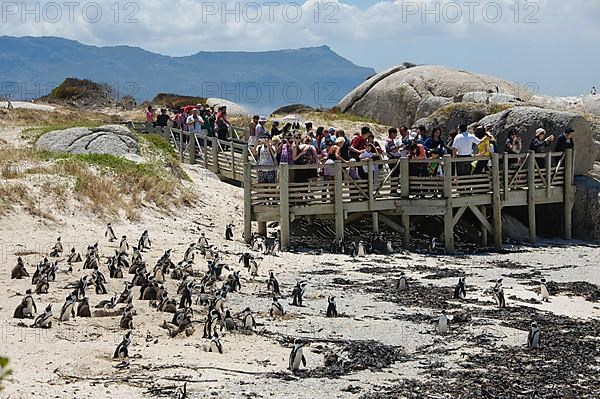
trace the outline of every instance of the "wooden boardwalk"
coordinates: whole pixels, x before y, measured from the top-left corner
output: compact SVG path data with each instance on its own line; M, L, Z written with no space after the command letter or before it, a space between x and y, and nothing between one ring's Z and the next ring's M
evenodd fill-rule
M252 234L252 222L258 222L258 234L267 236L267 222L279 221L282 250L290 246L290 224L295 218L308 216L335 220L336 239L344 239L344 224L369 214L373 221L373 230L377 232L381 222L403 233L403 246L408 248L410 244L410 225L412 216L437 215L444 217L444 245L448 253L454 253L454 228L466 211L471 212L481 224L482 246L488 246L488 235L493 237L494 246L499 249L502 244L502 212L503 208L527 206L530 242L536 242L536 205L563 203L565 239L571 239L571 219L574 197L573 175L574 155L572 150L562 153L506 155L493 154L491 158L453 158L445 155L443 159L414 161L408 159L344 163L336 162L333 166L335 173L333 180L326 181L321 177L309 183L294 183L291 177L300 170L310 169L320 171L323 166L281 164L277 168L277 182L272 184L257 183L257 170L270 168L257 165L243 140L224 141L207 136L205 132L195 134L168 128L163 129L145 129L160 134L171 141L182 162L200 163L223 179L244 185L244 238L249 241ZM478 175L457 176L456 163L474 161L490 160L491 170ZM350 169L364 166L376 171L363 180L354 180ZM420 176L420 171L427 168L432 162L438 162L444 176ZM143 131L139 126L131 125L137 130Z

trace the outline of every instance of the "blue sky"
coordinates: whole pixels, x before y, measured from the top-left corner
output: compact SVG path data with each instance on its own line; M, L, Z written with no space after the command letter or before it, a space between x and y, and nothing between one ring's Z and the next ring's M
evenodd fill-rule
M36 10L24 15L22 10L7 9L3 2L0 18L0 34L19 36L58 36L96 45L126 44L169 55L180 56L203 50L244 50L253 51L314 46L327 44L335 51L359 65L372 67L379 70L408 61L420 64L441 64L509 79L529 88L535 88L543 94L572 95L588 92L592 85L600 86L599 68L600 56L600 0L420 0L416 1L346 0L316 0L280 1L280 5L272 8L273 16L270 20L267 1L144 0L133 7L130 0L117 4L119 12L114 8L115 0L97 0L103 16L94 21L94 9L86 8L87 18L83 18L85 2L74 8L72 18L64 8L60 16L48 4L57 2L41 0L36 21ZM294 21L294 13L298 9L302 17ZM234 12L226 14L223 4ZM255 20L258 10L262 18Z

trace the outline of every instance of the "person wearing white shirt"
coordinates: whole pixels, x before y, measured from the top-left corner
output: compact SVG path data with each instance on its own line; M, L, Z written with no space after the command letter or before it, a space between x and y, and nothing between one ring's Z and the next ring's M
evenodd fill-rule
M198 111L197 109L193 109L192 114L187 117L186 124L188 127L188 131L194 133L200 133L203 123L204 125L204 120L199 116Z
M468 126L462 123L459 127L460 133L456 135L452 145L452 152L454 157L473 157L473 146L479 144L481 140L480 140L473 134L468 133ZM458 162L456 165L456 170L458 175L469 175L471 171L471 166L470 162Z

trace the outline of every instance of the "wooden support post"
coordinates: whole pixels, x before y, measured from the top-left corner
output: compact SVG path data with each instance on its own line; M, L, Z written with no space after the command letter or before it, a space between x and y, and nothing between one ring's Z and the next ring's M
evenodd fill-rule
M552 159L551 152L547 152L546 155L546 179L545 177L546 183L546 198L550 199L550 192L552 176Z
M574 191L573 187L574 181L574 151L571 149L567 149L565 156L564 202L564 236L566 240L572 240L572 213L574 202Z
M242 152L242 163L245 164L249 162L249 150L247 145L244 145Z
M454 235L454 220L452 200L452 157L449 155L444 155L443 160L444 184L444 195L446 202L446 209L444 217L444 234L446 253L453 254L455 250Z
M483 223L480 223L481 240L481 244L482 248L486 248L488 245L488 231L486 227ZM484 218L487 218L487 209L485 205L482 205L478 207L481 214Z
M251 172L251 165L248 163L244 163L244 181L243 185L244 191L244 238L246 243L249 244L251 240L252 230L252 216L251 191L252 187Z
M536 223L535 189L535 170L536 164L535 153L532 151L530 151L528 161L528 209L529 231L529 239L530 243L535 243L537 238Z
M374 190L374 180L373 165L373 161L372 159L368 159L367 168L368 166L368 187L369 207L369 211L373 211L375 207Z
M207 169L208 169L208 155L209 157L208 150L208 136L206 136L203 141L203 158L204 168Z
M183 132L180 132L179 135L179 154L180 162L183 163L184 144L184 136Z
M409 169L409 159L405 157L400 159L400 186L401 198L409 198L410 192Z
M509 154L505 152L503 160L503 180L504 184L503 195L503 200L506 201L509 194L509 172L510 168L509 159ZM492 173L493 175L493 171L492 169ZM493 163L493 158L492 161Z
M403 238L403 248L408 250L410 247L411 236L410 233L410 215L406 214L402 214L401 218L402 222L402 225L404 229Z
M286 162L279 165L280 207L280 228L281 250L284 251L288 250L290 239L290 228L289 183L289 166Z
M235 153L234 144L232 141L230 144L231 162L232 176L233 180L237 180L237 176L235 164Z
M500 191L499 155L496 153L492 153L492 185L493 189L492 198L492 222L494 233L494 245L496 250L500 250L502 246L502 207ZM505 177L504 176L505 182L504 192L506 197L508 193L508 169L507 156L505 155L504 167Z
M379 233L379 214L378 212L374 212L372 213L373 229L373 233Z
M197 135L193 134L190 136L190 140L188 145L189 155L189 162L192 166L193 165L195 164L196 156L196 136Z
M335 174L334 183L334 197L335 217L336 239L340 240L344 238L344 214L343 191L343 174L342 165L340 161L336 161L334 167Z
M218 175L219 173L219 154L218 141L214 136L211 140L211 155L213 163L212 171L216 174Z

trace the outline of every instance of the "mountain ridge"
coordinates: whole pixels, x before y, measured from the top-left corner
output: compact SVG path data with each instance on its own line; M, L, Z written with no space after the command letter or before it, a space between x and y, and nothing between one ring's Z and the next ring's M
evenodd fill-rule
M254 111L267 111L292 103L304 103L311 106L333 107L348 92L375 72L372 68L358 66L336 53L327 45L294 49L271 50L258 52L242 51L200 51L189 55L176 57L152 52L139 47L125 45L105 46L87 45L74 40L51 36L41 37L0 36L0 70L4 83L0 95L21 99L41 97L69 76L113 85L121 96L132 95L139 101L151 99L159 92L175 92L179 94L206 97L221 97L241 104ZM38 86L40 93L34 94Z

